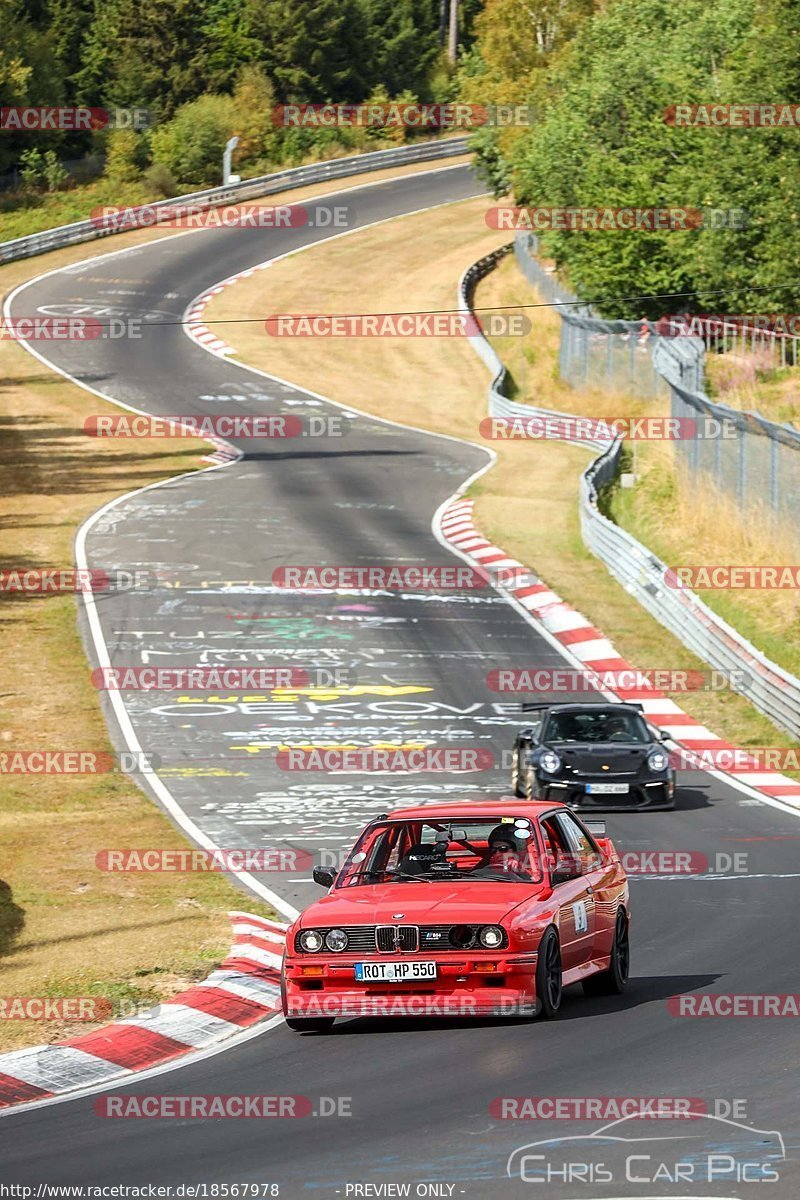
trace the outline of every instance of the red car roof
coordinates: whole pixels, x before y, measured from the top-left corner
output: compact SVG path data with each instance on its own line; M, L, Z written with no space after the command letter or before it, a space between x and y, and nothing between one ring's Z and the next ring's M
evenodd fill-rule
M492 818L511 813L516 815L534 818L555 808L567 808L557 801L528 801L509 796L496 799L478 799L470 798L393 810L387 814L387 819L394 820L403 819L414 820L422 818L439 818L446 817L454 813L478 816L485 815Z

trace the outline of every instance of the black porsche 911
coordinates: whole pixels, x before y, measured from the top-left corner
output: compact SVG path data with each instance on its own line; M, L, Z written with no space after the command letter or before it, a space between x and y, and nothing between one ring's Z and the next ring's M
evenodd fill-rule
M585 703L522 704L528 720L516 737L512 765L512 787L516 796L536 800L557 800L580 810L667 810L675 807L675 776L666 747L645 719L640 705L608 702Z

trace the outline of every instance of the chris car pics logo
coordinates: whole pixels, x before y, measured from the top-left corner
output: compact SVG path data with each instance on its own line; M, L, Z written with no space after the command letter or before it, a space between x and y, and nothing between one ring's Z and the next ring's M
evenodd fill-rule
M786 1157L784 1139L779 1131L756 1128L740 1121L699 1111L689 1122L684 1114L677 1120L645 1120L637 1114L607 1123L590 1133L543 1139L525 1144L508 1155L506 1175L532 1185L615 1184L687 1188L717 1184L729 1188L778 1182Z

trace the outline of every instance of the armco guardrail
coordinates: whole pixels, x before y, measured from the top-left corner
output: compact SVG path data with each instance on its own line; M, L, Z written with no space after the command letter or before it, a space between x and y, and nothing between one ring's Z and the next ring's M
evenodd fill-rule
M667 565L633 537L601 513L599 505L599 491L616 478L622 442L571 437L567 440L601 452L581 475L579 501L583 541L630 594L685 645L713 668L728 673L732 686L778 726L800 739L800 680L771 661L687 589L666 586ZM483 335L474 335L468 340L493 374L489 389L489 416L505 418L547 418L562 421L567 414L512 401L504 393L507 369ZM514 247L508 246L476 262L466 271L459 284L459 305L462 311L471 311L471 301L475 286Z
M224 204L258 198L295 187L393 167L461 155L469 151L466 137L426 142L420 145L372 152L289 169L235 184L193 193L126 210L133 213L139 207L155 213L178 206L190 206L195 209L211 209ZM130 221L117 230L110 224L99 226L87 219L81 221L0 243L0 263L5 263L136 228Z

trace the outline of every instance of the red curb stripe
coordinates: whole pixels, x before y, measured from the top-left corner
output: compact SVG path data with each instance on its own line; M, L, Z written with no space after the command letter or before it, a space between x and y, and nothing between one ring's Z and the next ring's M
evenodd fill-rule
M0 1108L19 1103L51 1097L54 1093L27 1083L13 1077L0 1073Z
M546 585L539 583L540 584L530 585L514 589L513 594L517 599L525 598L531 595L541 594L545 592L550 592L550 589Z
M143 1027L130 1025L121 1022L95 1032L58 1044L73 1047L118 1066L134 1070L143 1069L157 1063L187 1052L193 1048L184 1043Z
M280 972L279 968L260 964L248 959L237 958L235 952L222 963L222 967L237 970L242 973L249 974L279 984L280 980Z
M602 639L603 635L594 627L589 625L584 627L553 633L558 640L567 645Z
M263 1018L266 1012L275 1011L275 1006L261 1001L247 999L210 986L206 987L199 986L191 989L175 998L173 1002L179 1002L195 1009L226 1020L237 1025L247 1026Z

